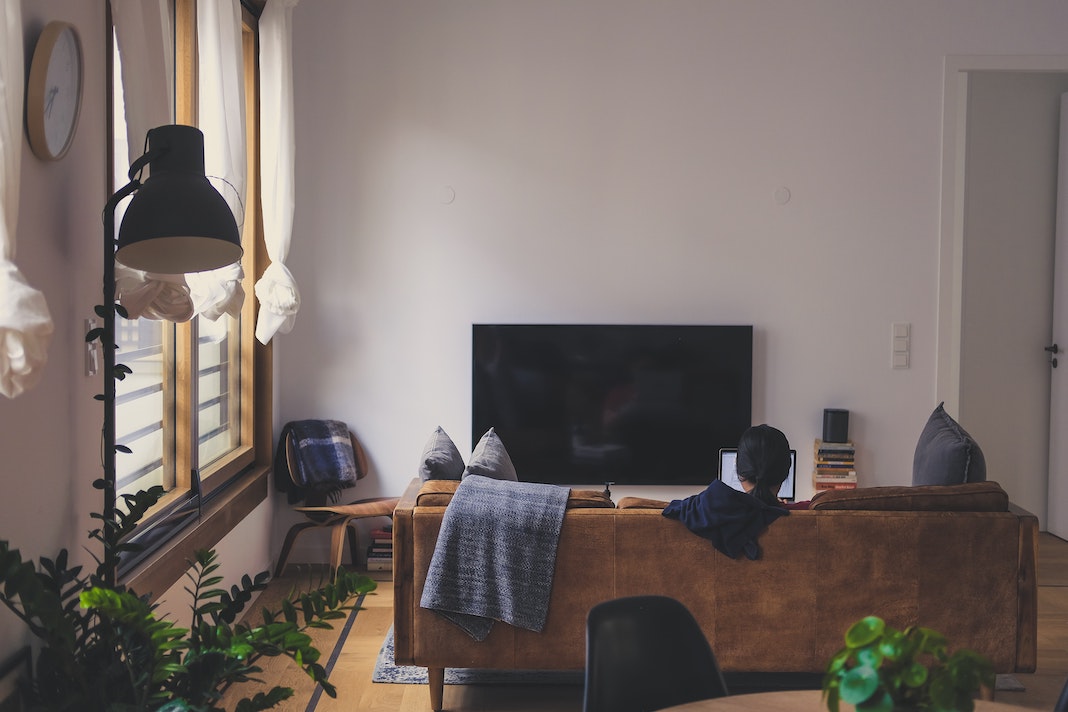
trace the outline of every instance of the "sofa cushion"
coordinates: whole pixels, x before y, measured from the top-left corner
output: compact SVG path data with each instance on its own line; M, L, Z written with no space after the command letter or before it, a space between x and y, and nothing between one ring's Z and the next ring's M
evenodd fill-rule
M662 510L670 503L662 500L630 496L621 498L617 506L620 509L651 509Z
M461 476L477 475L500 480L518 481L518 477L513 464L500 438L491 427L482 437L472 452L470 461Z
M464 471L465 464L458 449L452 440L439 425L427 441L420 460L419 475L422 480L460 480Z
M1000 512L1008 511L1008 496L998 483L993 481L948 485L867 487L848 490L828 490L817 493L811 501L810 510L922 511L939 511Z
M602 491L594 490L583 490L571 489L567 504L567 509L578 508L614 508L615 505L611 498Z
M978 444L944 409L944 404L940 403L930 416L919 438L914 455L912 485L953 485L968 482L980 482L986 480L986 465L984 456Z
M434 480L423 483L416 497L416 505L431 507L448 505L459 484L459 481ZM580 508L611 508L615 505L610 498L601 491L572 489L569 494L567 505L567 509Z

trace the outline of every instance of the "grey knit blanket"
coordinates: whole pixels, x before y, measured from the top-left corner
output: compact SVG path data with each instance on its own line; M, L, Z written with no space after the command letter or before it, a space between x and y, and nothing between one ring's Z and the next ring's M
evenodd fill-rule
M549 485L498 480L470 474L462 480L445 512L420 601L422 607L432 610L458 625L477 641L484 641L496 619L537 633L543 629L547 615L559 538L569 492L568 488Z

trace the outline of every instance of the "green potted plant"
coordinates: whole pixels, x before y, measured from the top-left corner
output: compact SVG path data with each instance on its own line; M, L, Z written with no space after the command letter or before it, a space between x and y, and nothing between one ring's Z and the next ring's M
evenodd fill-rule
M331 627L330 621L344 617L353 599L377 587L369 577L339 569L333 581L282 602L280 611L263 610L258 623L242 623L240 615L255 593L266 587L267 573L243 577L241 585L221 590L215 552L200 550L186 575L193 616L189 629L159 617L147 598L110 581L109 574L119 554L133 547L124 541L141 517L164 492L159 486L133 495L124 495L125 511L119 507L113 519L100 518L104 525L89 535L104 544L95 572L84 575L80 566L70 566L66 549L53 559L42 557L36 566L0 539L0 601L25 623L40 644L31 679L24 691L28 710L81 712L214 711L226 690L234 684L255 680L261 670L256 663L263 656L286 656L301 668L331 696L336 696L308 630ZM293 694L293 689L277 686L237 702L235 712L269 709Z
M822 686L828 710L838 712L840 702L852 703L857 711L890 712L901 710L923 710L933 712L971 712L974 708L974 699L982 687L994 688L995 678L993 666L985 657L971 650L959 649L950 654L946 639L942 634L928 628L913 626L900 631L888 626L880 617L868 616L854 623L845 634L845 646L832 657L827 667Z

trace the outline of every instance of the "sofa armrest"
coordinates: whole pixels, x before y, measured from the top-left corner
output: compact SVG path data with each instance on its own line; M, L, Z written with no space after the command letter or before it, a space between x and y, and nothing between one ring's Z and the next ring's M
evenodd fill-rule
M1017 672L1031 673L1037 669L1037 633L1038 599L1037 565L1039 525L1037 516L1010 501L1008 510L1019 518L1019 536L1018 596L1019 604L1017 631Z
M414 645L412 613L414 609L414 569L413 514L422 483L419 478L413 478L403 494L394 512L393 522L394 562L394 619L395 657L397 664L411 664L414 653Z
M418 478L413 478L402 495L396 508L397 512L403 509L411 511L417 504L418 495L422 486L422 481Z

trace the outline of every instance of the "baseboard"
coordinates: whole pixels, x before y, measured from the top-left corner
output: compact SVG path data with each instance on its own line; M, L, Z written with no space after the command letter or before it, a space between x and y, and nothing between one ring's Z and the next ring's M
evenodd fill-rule
M731 695L786 690L811 689L821 689L823 676L821 673L768 673L764 672L746 673L723 673L724 680Z

